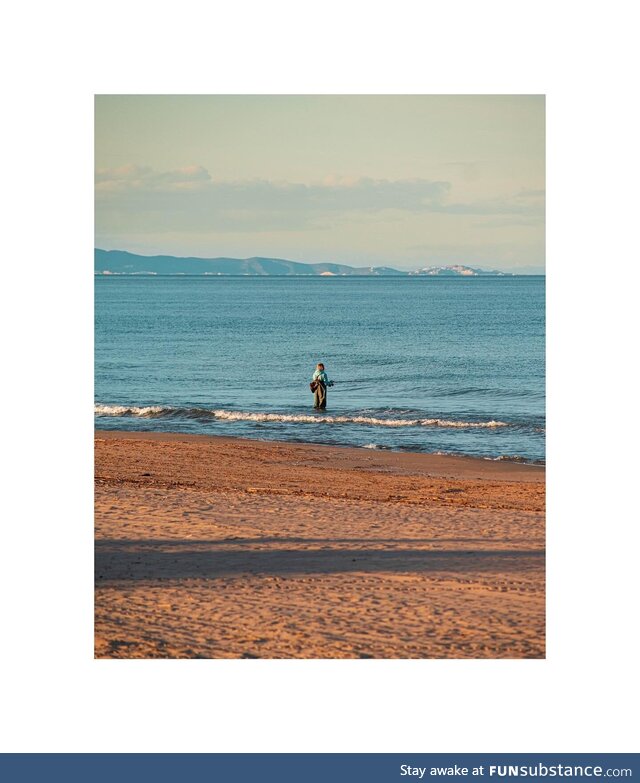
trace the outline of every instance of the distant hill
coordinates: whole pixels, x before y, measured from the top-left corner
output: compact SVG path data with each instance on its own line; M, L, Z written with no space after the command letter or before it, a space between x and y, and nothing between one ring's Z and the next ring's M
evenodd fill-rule
M450 266L433 266L422 268L408 274L415 275L448 276L512 276L512 273L504 272L493 270L487 270L461 265L454 265Z
M341 275L405 275L409 273L386 267L353 267L346 265L330 263L318 263L310 264L281 259L256 257L246 259L222 258L177 257L164 255L156 256L143 256L123 251L94 249L94 271L99 274L221 275L283 276L302 275L326 276Z
M333 263L306 263L275 258L255 257L244 259L221 257L214 258L178 257L166 255L150 256L139 255L125 251L94 249L94 269L96 274L137 275L153 274L164 275L232 275L267 276L447 276L455 277L486 276L513 276L512 273L471 267L462 265L431 266L412 271L399 270L389 267L357 267Z

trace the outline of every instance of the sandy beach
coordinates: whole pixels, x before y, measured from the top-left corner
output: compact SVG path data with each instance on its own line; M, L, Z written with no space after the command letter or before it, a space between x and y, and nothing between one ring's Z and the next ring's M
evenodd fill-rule
M543 658L545 653L544 542L545 470L540 466L469 458L177 434L96 431L95 439L96 481L95 655L99 658Z

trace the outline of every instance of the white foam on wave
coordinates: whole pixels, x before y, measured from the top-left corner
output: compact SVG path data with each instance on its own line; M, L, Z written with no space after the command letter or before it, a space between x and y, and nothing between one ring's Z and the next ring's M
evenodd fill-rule
M143 417L170 411L174 409L164 406L130 406L112 405L94 404L94 414L101 416L111 416L115 417L122 416L139 416Z
M324 423L337 424L361 424L375 426L395 427L420 426L432 426L461 428L476 427L494 427L509 426L505 423L500 421L478 422L469 422L438 419L385 419L368 416L358 416L306 415L257 413L238 411L214 410L210 412L217 418L233 421L280 422Z
M508 426L505 422L492 420L487 422L471 422L432 418L425 419L415 418L394 418L386 419L372 416L312 414L298 414L264 413L218 409L183 409L164 406L129 406L96 404L94 409L97 416L129 416L148 417L166 413L183 414L192 418L200 416L210 416L219 420L235 421L298 423L355 424L395 428L404 427L483 428L492 428Z

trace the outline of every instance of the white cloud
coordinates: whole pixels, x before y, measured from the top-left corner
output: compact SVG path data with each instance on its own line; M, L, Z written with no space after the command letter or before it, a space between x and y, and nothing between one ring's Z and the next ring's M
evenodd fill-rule
M200 185L211 182L210 174L204 167L197 165L192 165L166 172L156 172L149 167L138 166L133 164L128 164L117 168L97 170L95 175L96 193L107 192L115 192L129 190L147 191L168 190L179 190L186 186Z
M243 229L247 231L292 230L346 219L348 215L379 213L396 214L443 213L451 215L521 215L534 220L543 214L544 204L543 194L538 191L521 191L509 197L460 202L453 200L451 182L416 178L395 180L331 176L312 184L264 180L224 181L214 180L203 166L195 165L164 172L142 166L129 165L111 169L102 169L96 173L96 211L100 230L107 231L115 224L139 230L179 230L183 231Z

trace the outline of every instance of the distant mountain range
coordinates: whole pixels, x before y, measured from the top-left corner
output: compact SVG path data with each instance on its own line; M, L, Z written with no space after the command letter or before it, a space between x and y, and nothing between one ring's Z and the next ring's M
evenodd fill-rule
M179 257L165 255L153 256L142 256L125 251L94 249L94 269L96 274L111 275L214 275L279 276L395 276L421 275L444 276L511 276L510 273L484 270L461 265L449 266L432 266L409 272L386 267L356 267L332 263L305 263L273 258L253 257L248 259Z
M404 275L408 273L386 267L355 267L331 263L318 263L310 264L274 258L253 257L248 259L179 257L167 256L142 256L123 251L108 251L95 249L95 272L105 274L222 275L240 275L263 276L324 275L328 276L345 275Z

